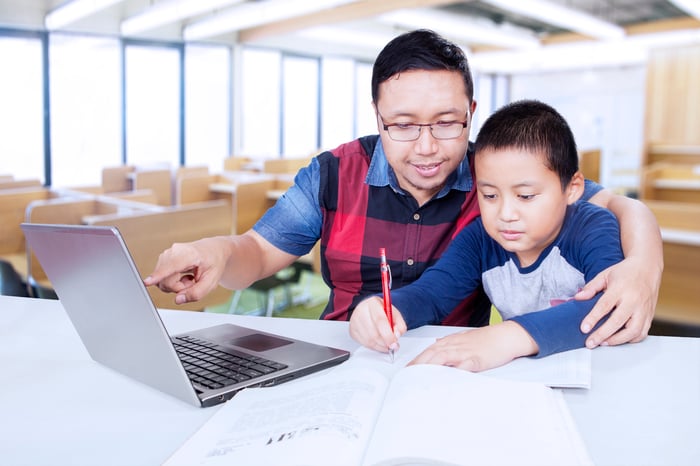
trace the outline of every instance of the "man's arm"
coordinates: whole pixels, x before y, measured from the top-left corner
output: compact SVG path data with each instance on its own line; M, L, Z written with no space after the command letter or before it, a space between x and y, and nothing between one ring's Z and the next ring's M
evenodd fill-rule
M257 221L252 230L241 235L206 238L189 243L175 244L161 254L154 270L144 281L147 286L156 285L163 291L176 293L175 303L181 304L201 299L219 284L231 289L242 289L260 279L276 273L310 250L318 239L321 226L321 215L318 201L319 173L319 162L314 158L309 166L300 170L296 176L294 185Z
M590 202L609 209L617 218L620 225L621 240L625 259L597 275L576 295L576 299L591 299L597 292L605 291L594 307L581 323L581 332L588 333L596 326L600 319L612 311L608 320L604 323L587 338L586 345L591 348L600 345L616 345L628 342L639 342L647 336L654 315L663 269L663 251L660 231L654 215L642 202L604 190L591 197Z
M156 285L163 291L176 293L175 304L181 304L200 300L220 284L231 289L243 289L259 279L269 276L289 265L298 257L278 249L253 230L242 235L210 237L188 243L176 243L160 255L154 270L144 281L147 286Z

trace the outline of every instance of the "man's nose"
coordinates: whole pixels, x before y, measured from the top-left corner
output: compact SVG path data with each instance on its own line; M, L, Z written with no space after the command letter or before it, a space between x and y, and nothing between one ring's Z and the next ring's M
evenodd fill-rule
M419 136L415 143L417 148L415 153L429 155L434 153L437 151L438 143L436 138L432 134L431 130L429 126L421 126Z

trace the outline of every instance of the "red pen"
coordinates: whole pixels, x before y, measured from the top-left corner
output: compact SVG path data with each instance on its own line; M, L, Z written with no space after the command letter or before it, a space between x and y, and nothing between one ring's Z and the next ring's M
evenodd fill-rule
M394 328L393 315L390 291L392 283L391 271L387 261L385 248L380 248L379 252L380 256L380 265L383 299L383 307L391 329L393 333ZM394 350L390 348L389 351L392 362L394 361Z

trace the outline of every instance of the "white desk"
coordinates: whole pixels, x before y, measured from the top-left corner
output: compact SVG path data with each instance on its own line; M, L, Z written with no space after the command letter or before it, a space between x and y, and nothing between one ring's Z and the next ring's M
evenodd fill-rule
M196 408L128 379L92 362L59 303L55 301L0 296L0 363L3 370L0 380L0 465L90 465L159 465L204 422L215 412L218 408ZM595 465L699 465L700 458L700 338L648 337L643 343L593 350L593 377L591 390L565 390L565 397ZM168 330L175 333L225 322L232 322L352 350L358 346L348 336L347 323L215 314L181 311L161 311ZM426 327L410 332L416 336L439 336L455 331L445 327Z

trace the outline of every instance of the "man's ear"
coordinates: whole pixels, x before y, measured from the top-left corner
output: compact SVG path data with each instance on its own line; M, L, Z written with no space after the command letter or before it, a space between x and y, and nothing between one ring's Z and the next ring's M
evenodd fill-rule
M377 133L381 135L382 133L382 129L383 129L380 122L379 114L376 103L372 100L372 106L375 116L375 121L377 125Z
M567 204L572 204L581 198L583 194L585 185L585 179L583 175L579 170L573 176L566 188L567 200Z

